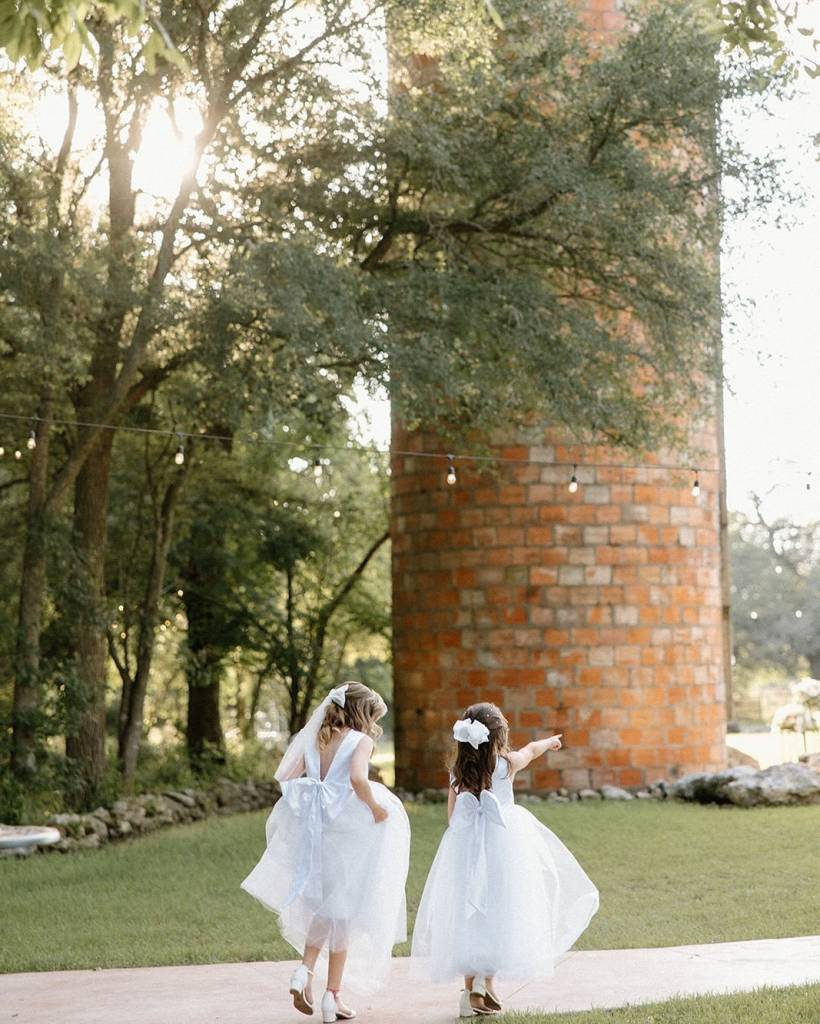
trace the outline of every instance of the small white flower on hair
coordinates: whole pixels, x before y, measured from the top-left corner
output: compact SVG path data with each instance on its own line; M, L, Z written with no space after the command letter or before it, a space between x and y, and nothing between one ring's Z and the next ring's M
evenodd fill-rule
M486 725L477 720L472 719L462 720L457 721L453 727L453 736L456 741L468 743L476 750L480 744L488 742L489 736L489 730Z

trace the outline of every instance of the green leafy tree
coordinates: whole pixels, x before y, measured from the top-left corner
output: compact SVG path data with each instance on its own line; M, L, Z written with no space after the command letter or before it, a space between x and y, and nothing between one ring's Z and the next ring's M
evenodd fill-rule
M797 524L785 518L769 520L765 513L763 499L755 497L756 512L753 517L736 516L731 533L731 551L733 582L733 631L737 668L742 678L756 676L766 672L796 676L806 672L814 678L820 678L820 523Z

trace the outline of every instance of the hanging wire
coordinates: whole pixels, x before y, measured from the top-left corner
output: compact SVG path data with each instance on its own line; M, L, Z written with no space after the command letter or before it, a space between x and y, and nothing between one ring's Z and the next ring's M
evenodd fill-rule
M574 471L578 469L576 463L552 462L542 459L496 455L482 455L471 453L449 453L442 451L421 451L398 448L348 444L336 445L253 437L245 435L242 439L247 444L262 444L280 448L308 450L315 452L340 452L351 451L361 454L438 459L476 463L497 464L572 466ZM177 437L181 445L187 439L235 442L238 436L203 432L109 424L90 421L71 420L54 418L48 422L58 426L96 428L136 434ZM681 463L639 462L615 462L607 460L599 463L590 461L587 465L597 465L616 468L649 470L684 471L687 467ZM42 418L12 414L0 413L0 419L12 421L45 422ZM590 442L576 442L591 447L600 446ZM288 432L289 428L283 425L283 431ZM15 452L15 458L22 457Z

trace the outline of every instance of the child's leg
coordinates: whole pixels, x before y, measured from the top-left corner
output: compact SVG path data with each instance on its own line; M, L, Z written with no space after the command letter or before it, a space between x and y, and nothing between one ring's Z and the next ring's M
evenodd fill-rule
M306 938L306 943L302 959L302 963L312 972L320 954L321 950L327 939L330 931L330 923L327 919L320 916L315 916L309 928ZM308 999L312 999L312 974L305 990Z
M494 988L494 975L486 975L484 979L485 1001L490 1008L496 1010L501 1010L501 1002Z
M355 1017L355 1011L351 1010L340 998L340 993L349 944L349 923L344 920L336 920L332 922L329 939L329 956L326 998L332 998L331 1007L335 1013L337 1018L346 1019ZM325 1005L323 999L323 1013Z
M303 991L305 997L310 1004L313 1000L312 985L314 968L320 952L320 947L316 946L306 946L303 953L302 962L308 969L311 973L307 976L307 981L304 986Z
M469 1016L471 1010L480 1015L491 1014L493 1012L485 1002L483 994L483 987L474 991L474 987L477 979L475 975L466 976L465 974L464 979L465 984L462 999L460 1016Z
M340 950L329 952L329 958L327 988L329 991L338 992L342 986L342 980L347 954L347 949Z

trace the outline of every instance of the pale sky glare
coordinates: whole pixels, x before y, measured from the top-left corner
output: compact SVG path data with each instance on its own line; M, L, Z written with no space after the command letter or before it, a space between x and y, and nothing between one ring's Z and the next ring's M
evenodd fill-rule
M725 368L728 384L725 407L729 507L747 511L749 491L764 493L776 487L766 503L770 515L790 515L800 520L820 519L820 308L820 148L813 144L812 135L820 132L820 80L802 77L798 93L791 101L772 106L770 118L755 117L747 122L749 146L763 151L774 139L782 145L789 172L805 193L804 204L786 211L787 224L778 228L771 217L762 223L737 221L727 226L722 272L727 284L756 303L745 315L740 315L738 332L725 331ZM814 22L820 25L820 4L814 3ZM813 488L805 490L810 478Z

